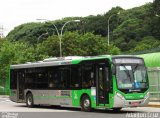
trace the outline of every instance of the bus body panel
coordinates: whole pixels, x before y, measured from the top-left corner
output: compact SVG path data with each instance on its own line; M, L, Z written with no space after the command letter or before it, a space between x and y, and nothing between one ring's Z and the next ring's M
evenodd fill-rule
M39 105L37 104L53 105L69 106L72 106L71 90L35 90L27 89L26 91L25 89L25 94L26 96L28 92L31 92L33 96L34 100L34 104L35 104Z
M80 106L81 98L83 95L88 95L90 97L91 101L91 106L94 108L96 108L96 95L93 95L92 92L93 91L92 88L90 89L76 90L72 90L72 99L73 103L72 101L74 107L76 107Z
M16 89L12 89L11 91L10 89L10 100L14 102L18 102L18 96L17 98L18 94Z

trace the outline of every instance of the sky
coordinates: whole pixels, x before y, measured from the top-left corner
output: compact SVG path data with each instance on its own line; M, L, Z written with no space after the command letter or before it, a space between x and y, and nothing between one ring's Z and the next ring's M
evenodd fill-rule
M32 22L39 22L35 19L41 19L41 18L50 20L54 20L61 19L67 17L77 17L75 16L82 17L86 17L84 16L103 14L110 10L113 7L119 6L123 8L124 9L129 9L131 8L140 6L145 4L149 2L153 2L153 0L0 0L0 27L4 26L3 27L4 29L4 34L5 36L12 30L17 26L25 23Z

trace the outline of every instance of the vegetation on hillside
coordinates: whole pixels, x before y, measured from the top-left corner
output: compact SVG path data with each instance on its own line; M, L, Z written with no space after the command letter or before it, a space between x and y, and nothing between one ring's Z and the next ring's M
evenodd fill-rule
M71 22L67 24L64 29L63 34L67 33L68 32L72 32L77 31L80 36L83 36L80 38L72 41L72 45L76 45L72 47L76 47L77 47L78 43L82 43L80 42L75 43L77 40L82 41L84 41L80 39L87 33L92 33L96 37L97 35L104 39L109 40L107 39L108 31L108 20L110 16L112 16L110 19L110 42L111 46L113 45L118 48L123 53L128 54L126 53L131 53L139 51L143 51L147 49L151 49L156 48L160 45L160 35L159 33L160 29L160 25L156 25L160 23L160 17L156 16L160 14L160 11L158 6L159 2L158 0L155 0L154 3L149 3L142 6L126 10L123 9L119 7L112 8L111 10L102 15L82 17L71 17L49 22L40 23L29 23L18 26L12 31L8 34L7 38L8 40L13 42L18 41L25 41L32 45L41 45L38 43L44 43L43 41L47 42L47 41L51 40L51 37L55 37L58 44L59 38L57 37L56 39L57 33L53 24L57 26L58 31L60 32L62 27L65 22L76 19L80 19L82 21L79 23L75 22ZM56 52L58 53L57 49L58 47L57 48L53 48L52 52ZM57 54L53 53L49 56L57 56ZM41 37L40 38L41 35L46 33L49 34ZM85 52L89 55L93 52L87 53L87 51ZM78 53L72 53L71 54L75 55ZM64 42L63 48L64 47L66 47ZM77 50L78 49L74 48L73 50ZM68 52L64 52L64 53L69 54ZM48 50L52 50L50 49L45 49ZM96 53L96 55L98 54L100 53ZM51 43L54 45L56 44ZM116 14L119 13L121 14ZM148 42L151 41L150 43ZM106 48L107 50L107 45Z

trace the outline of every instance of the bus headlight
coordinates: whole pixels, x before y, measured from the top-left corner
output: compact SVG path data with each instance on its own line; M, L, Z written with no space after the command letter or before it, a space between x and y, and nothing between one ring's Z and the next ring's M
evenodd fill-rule
M120 93L116 93L116 97L117 95L120 99L124 100L125 99Z

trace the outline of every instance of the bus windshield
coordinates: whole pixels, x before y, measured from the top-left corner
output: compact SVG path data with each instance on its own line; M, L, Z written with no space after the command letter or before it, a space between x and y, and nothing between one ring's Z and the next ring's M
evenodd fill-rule
M117 83L118 89L128 89L132 90L139 89L143 89L148 88L147 79L147 72L145 67L141 65L136 64L132 65L126 65L122 64L117 66L116 67L116 71Z

